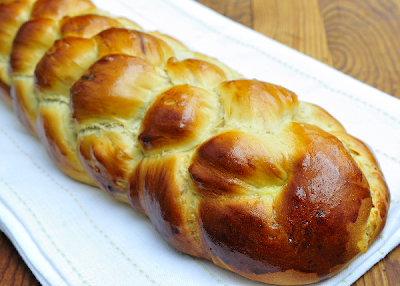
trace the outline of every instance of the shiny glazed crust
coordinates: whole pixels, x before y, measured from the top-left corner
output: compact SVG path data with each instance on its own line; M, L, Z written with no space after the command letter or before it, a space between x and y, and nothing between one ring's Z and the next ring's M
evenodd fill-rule
M246 79L217 60L190 50L177 40L157 32L146 32L134 23L102 12L87 0L0 1L0 97L13 106L18 118L24 126L41 140L55 164L70 177L88 184L97 185L114 198L127 203L149 217L160 234L170 245L183 252L211 260L216 264L250 279L275 284L304 284L317 282L333 276L372 244L384 227L389 206L389 192L382 173L372 153L364 143L346 133L340 123L320 107L298 100L296 94L280 86L256 80Z

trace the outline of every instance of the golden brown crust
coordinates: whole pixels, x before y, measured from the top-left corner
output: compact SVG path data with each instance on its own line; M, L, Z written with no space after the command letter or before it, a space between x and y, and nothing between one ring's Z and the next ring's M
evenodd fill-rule
M30 12L29 20L20 27L13 43L10 59L11 93L13 100L13 106L19 120L32 134L38 136L36 129L35 123L39 101L35 90L33 86L33 74L36 66L46 51L53 45L54 41L60 37L60 25L59 21L65 16L71 16L83 13L91 12L96 10L95 6L89 1L85 0L41 0L34 3Z
M336 274L374 242L384 227L388 213L390 194L375 157L364 143L346 133L342 125L322 108L312 104L299 101L295 93L280 86L256 80L248 80L215 59L192 51L174 38L155 32L144 32L134 23L100 11L88 0L47 0L29 1L15 0L0 5L0 69L0 96L9 101L8 92L11 96L18 119L34 134L38 135L55 164L67 175L85 183L97 185L113 197L126 203L149 217L157 230L170 245L183 252L211 260L216 264L253 280L279 284L303 284L317 282ZM10 74L5 70L10 63Z
M364 173L369 184L371 193L373 206L370 212L367 229L363 240L359 242L359 246L362 251L366 252L369 245L376 240L383 229L387 218L390 201L390 194L383 174L373 154L365 143L344 132L334 132L333 134L340 139L348 151L360 167L363 172Z
M167 90L161 94L147 111L142 121L140 132L138 139L143 149L147 152L153 153L158 152L185 150L191 149L200 143L213 117L214 113L212 109L212 104L215 100L206 90L191 86L187 85L177 85Z
M217 91L220 95L222 99L224 108L226 125L233 126L241 126L249 128L259 129L267 132L272 130L277 126L280 121L286 117L290 117L297 112L298 104L297 96L292 92L280 86L254 80L238 80L234 81L227 81L218 86Z
M89 39L70 37L55 41L54 44L47 52L36 66L35 75L35 85L40 94L38 95L44 99L53 95L60 95L69 98L69 88L75 81L79 79L79 74L83 74L90 65L90 63L97 58L97 54L93 51L95 48L95 44L93 40Z
M83 126L90 123L90 120L94 118L103 118L117 121L122 120L128 120L135 117L145 106L143 105L148 105L154 89L167 84L166 79L162 77L152 65L138 57L123 55L111 55L103 58L96 62L74 85L71 89L71 99L73 103L72 110L74 119ZM121 89L119 85L114 84L117 80L125 89Z
M185 181L185 177L180 175L180 169L185 160L185 155L176 155L172 154L159 157L145 157L137 166L130 179L130 200L133 206L142 212L148 215L159 233L175 248L186 253L200 257L206 258L200 245L199 240L195 235L198 227L196 217L197 203L193 196L187 188Z
M13 106L16 114L22 124L35 135L37 135L35 126L36 112L38 102L36 96L32 96L33 90L33 80L28 76L33 74L36 65L45 52L52 44L54 40L56 32L54 20L38 18L24 23L19 30L14 41L13 47L10 58L10 76L13 78L11 86L11 95L13 99Z
M81 165L79 160L75 153L71 147L76 145L76 142L67 140L71 138L74 140L75 136L71 136L71 128L66 128L65 124L61 125L58 123L64 121L70 124L73 124L69 117L69 109L68 104L64 103L47 101L45 104L42 104L39 110L38 123L38 133L50 157L60 169L67 175L80 181L92 185L96 184L87 176L85 171Z
M293 118L294 121L303 122L317 126L327 132L346 132L344 128L338 121L322 108L316 105L309 103L303 102L299 102L299 108L297 113Z
M8 71L9 60L12 48L13 41L17 33L19 28L29 17L30 8L32 1L15 1L0 3L0 73L0 98L10 106L12 106L12 103L10 91L10 78Z
M60 32L63 37L70 37L89 38L95 35L101 31L105 30L112 27L124 27L119 21L105 16L92 14L79 15L81 16L71 17L67 16L61 19L60 24Z
M115 29L108 29L96 36L96 39L98 43L98 52L99 58L112 54L123 54L135 56L141 58L154 65L161 65L167 62L170 57L173 56L173 52L168 45L159 39L154 37L149 34L138 31L113 28Z
M278 135L286 138L285 144L296 145L296 149L278 147L279 152L287 153L283 157L289 159L280 162L288 177L274 176L277 168L271 161L276 164L277 160L266 160L260 158L276 153L274 149L257 148L251 136L228 133L224 133L206 142L199 148L189 171L195 183L196 190L202 197L199 216L200 232L205 249L215 263L256 280L269 282L269 274L275 277L273 281L279 277L280 283L291 283L289 279L285 281L285 271L292 271L292 277L302 277L304 272L315 278L314 282L329 277L338 265L344 265L360 252L358 243L365 235L372 202L368 181L357 164L338 139L316 127L306 124L290 123ZM262 185L258 184L256 189L242 187L243 183L259 172L270 175L273 179L263 181ZM263 192L262 188L277 186L281 186L273 192ZM266 172L263 166L254 162L257 158L271 170ZM265 137L264 146L277 145ZM235 186L240 186L241 192L235 191ZM203 165L203 169L198 170L198 165ZM221 142L220 136L227 138Z
M86 183L95 184L86 174L78 158L76 148L76 134L67 109L67 114L59 114L53 110L63 110L69 102L69 89L72 85L97 58L96 41L89 38L101 31L113 27L123 27L122 18L115 19L103 15L93 14L77 15L81 13L99 13L89 1L64 1L53 0L49 1L39 1L34 4L30 20L22 25L17 33L11 53L10 66L10 73L12 80L11 92L15 111L19 120L26 128L39 137L45 146L50 156L60 169L73 178ZM125 21L128 25L138 27L133 22ZM37 76L33 77L35 71Z
M279 86L252 80L234 80L221 83L208 79L221 72L218 68L192 60L178 61L174 59L167 62L166 69L174 84L172 88L165 82L146 109L144 115L134 120L141 121L140 129L131 125L135 116L143 112L126 113L126 106L135 109L136 103L126 101L126 94L120 95L122 90L128 92L130 85L124 81L126 72L120 72L110 66L118 65L123 71L128 62L138 58L112 55L96 62L71 90L73 95L71 103L76 121L85 129L104 119L120 124L121 130L130 130L137 139L130 142L135 146L141 145L143 153L131 158L132 165L123 168L127 175L111 175L121 167L114 167L101 176L104 184L118 177L123 186L130 173L128 197L132 206L150 217L157 229L172 246L188 253L211 259L217 264L251 279L271 283L287 284L316 282L330 277L342 269L376 238L384 222L388 205L385 196L376 196L371 187L379 189L381 194L387 194L387 186L377 178L372 185L367 178L372 173L361 166L338 138L330 133L346 134L342 126L328 113L315 105L299 102L295 94ZM101 133L88 140L78 134L81 150L97 144L108 151ZM112 165L111 160L119 147L98 157L83 158L93 164ZM189 151L184 171L176 172L176 156L183 151ZM219 98L209 106L218 115L210 121L208 108L199 108L199 101ZM194 211L187 210L188 192L195 203ZM212 131L203 132L199 124L214 125ZM367 148L363 151L368 162L375 164ZM100 153L100 147L88 150L84 154ZM375 209L379 211L383 218L377 221ZM142 79L134 76L137 85L142 84ZM116 108L110 98L122 104ZM192 226L190 230L184 227L183 221ZM194 71L199 65L206 68ZM189 213L192 219L184 218ZM111 81L120 83L112 86ZM136 95L127 98L136 99Z
M0 78L0 99L8 105L8 106L12 107L12 101L10 93L10 89L9 85L5 84Z
M90 0L37 0L34 5L32 11L31 15L31 19L44 18L56 19L60 19L67 15L72 16L78 15L85 12L89 13L92 11L96 10L96 7L92 4Z
M227 77L221 68L211 63L204 61L196 59L187 59L179 62L176 58L170 58L166 66L166 70L173 84L177 85L182 84L198 85L204 88L211 89L217 86L224 81L226 81Z
M115 56L110 55L101 59L86 72L72 87L71 100L74 104L72 108L73 118L82 126L79 147L80 156L83 164L97 184L112 195L116 193L118 197L125 196L127 182L133 167L133 161L137 160L137 153L140 152L132 141L133 139L127 130L122 127L122 123L142 113L149 104L149 100L154 97L153 89L166 84L165 79L158 74L154 68L145 61L139 58L125 55ZM101 130L106 125L111 126L120 126L126 135L125 143L117 144L113 143L109 136L97 135L92 135L93 131ZM130 143L135 150L128 153L128 160L120 162L115 161L115 154L120 152L125 153ZM126 89L120 89L120 87L113 84L116 80L125 85ZM93 118L101 118L101 120L93 120ZM84 131L89 130L88 136ZM130 96L135 93L134 97Z
M17 32L20 26L26 21L29 16L30 7L29 2L33 1L13 1L8 3L1 3L0 6L0 55L3 57L7 57L10 55L12 47L12 43Z
M55 23L52 19L44 18L39 18L27 22L22 25L19 30L14 41L13 47L10 60L10 68L11 75L17 74L23 76L33 72L37 63L43 55L47 48L52 45L57 31Z
M119 126L103 125L94 129L88 130L81 135L77 144L80 159L85 169L96 184L114 198L124 202L128 202L127 191L127 182L131 171L134 167L137 160L141 158L139 150L134 146L130 146L130 136L125 132L119 130Z
M223 195L228 196L249 195L249 193L255 189L271 186L281 186L287 180L288 174L287 157L285 153L276 154L273 149L287 148L272 136L252 134L238 130L232 130L220 134L203 143L196 151L189 172L197 190L203 197L211 197ZM269 145L264 143L269 141Z

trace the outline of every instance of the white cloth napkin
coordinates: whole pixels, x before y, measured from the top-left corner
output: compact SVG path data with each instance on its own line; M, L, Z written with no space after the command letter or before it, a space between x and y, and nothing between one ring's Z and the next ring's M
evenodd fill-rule
M162 240L146 217L136 212L127 205L115 201L96 188L73 181L61 173L48 158L42 145L23 129L12 112L4 103L0 103L0 228L11 240L42 285L261 285L261 283L252 282L202 259L194 258L173 249ZM249 78L254 78L284 86L297 93L300 99L321 105L343 123L349 133L369 143L376 154L391 190L391 206L386 227L380 237L365 254L359 257L338 275L318 285L350 285L400 243L400 101L336 71L331 68L227 19L190 0L96 0L96 4L101 8L134 21L147 30L158 30L179 39L192 49L215 57Z

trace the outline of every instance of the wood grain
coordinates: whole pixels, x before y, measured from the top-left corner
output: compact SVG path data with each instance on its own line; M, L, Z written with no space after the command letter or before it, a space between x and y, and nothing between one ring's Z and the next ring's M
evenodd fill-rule
M400 99L400 0L218 0L197 0L202 4L231 19L316 59L369 85L377 88ZM25 264L9 240L0 231L0 286L7 285L40 285ZM390 285L388 286L400 285L400 247L397 247L356 282L352 286Z
M221 1L205 0L197 0L199 2L221 14L301 52L329 65L367 84L398 98L400 97L400 0L225 0Z
M253 28L253 14L252 1L244 0L224 0L220 1L210 0L204 0L200 1L197 1L217 12L241 24L250 28Z
M17 251L8 238L3 234L5 233L0 232L0 286L33 286L40 285L30 270L26 265Z
M331 52L333 61L333 67L361 81L377 88L400 99L400 90L399 86L400 72L400 0L369 0L365 1L343 0L319 0L320 6L320 12L324 21L329 48Z
M254 16L253 29L301 52L329 65L332 65L332 61L331 54L328 48L323 19L320 13L316 13L319 9L318 0L306 0L288 1L274 0L270 1L260 0L253 0L252 4ZM316 42L323 43L318 45L312 43Z

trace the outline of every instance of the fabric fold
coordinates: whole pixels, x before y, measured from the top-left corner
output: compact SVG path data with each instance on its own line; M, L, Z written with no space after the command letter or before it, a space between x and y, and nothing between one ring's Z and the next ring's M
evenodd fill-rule
M39 141L24 130L9 107L0 101L0 228L11 240L29 267L42 285L264 285L247 279L219 267L208 261L192 257L174 250L158 234L148 218L124 204L114 200L96 188L73 181L60 172L51 161ZM368 143L375 153L384 173L391 192L391 206L386 227L380 237L367 252L356 259L338 275L315 285L350 285L400 243L400 148L400 114L400 101L249 29L227 19L193 1L183 0L116 0L111 3L105 0L95 0L95 5L111 13L131 19L147 30L157 30L176 38L193 50L212 56L241 73L246 77L281 85L295 92L301 100L317 104L324 108L341 122L351 134Z

